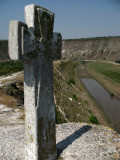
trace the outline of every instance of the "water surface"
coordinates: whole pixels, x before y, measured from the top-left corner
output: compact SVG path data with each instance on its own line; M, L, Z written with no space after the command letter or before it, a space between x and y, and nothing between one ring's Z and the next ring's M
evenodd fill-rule
M102 110L105 114L113 127L115 129L120 133L120 100L114 97L111 97L109 92L102 87L97 81L91 78L81 78L81 80L84 85L89 92L95 100L98 103Z

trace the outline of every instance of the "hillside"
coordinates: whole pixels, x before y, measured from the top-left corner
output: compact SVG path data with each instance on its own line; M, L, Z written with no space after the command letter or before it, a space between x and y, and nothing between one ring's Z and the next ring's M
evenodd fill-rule
M89 117L93 115L97 117L100 124L106 123L101 119L102 117L96 107L94 103L90 99L87 93L78 79L77 79L75 70L77 66L76 62L72 61L63 61L61 63L57 61L54 65L54 82L56 105L56 109L57 123L62 123L56 125L56 137L58 160L68 160L79 159L83 160L86 159L90 160L95 159L116 159L116 160L120 158L120 135L113 130L109 128L102 125L94 125L90 123ZM11 75L5 77L1 77L0 98L0 147L0 159L9 159L13 160L17 159L22 160L25 158L25 130L24 121L23 98L23 73L19 71L19 73ZM79 123L70 123L70 122L74 121ZM81 122L87 122L85 123L80 123ZM67 123L63 123L64 122L69 122Z
M78 77L77 69L79 65L76 61L70 60L68 61L55 62L54 65L54 75L53 73L54 81L54 95L56 106L56 122L57 124L67 122L80 122L93 123L100 124L108 126L109 125L106 121L105 117L104 116L101 112L100 110L94 102L90 97L87 92L84 88ZM8 107L13 108L15 107L20 108L19 106L23 106L23 73L20 74L22 75L16 74L11 75L4 77L0 77L1 84L0 85L0 104L2 104ZM11 65L4 66L4 65L1 66L1 70L6 71L6 66L8 71L12 71L8 73L16 72L13 69L14 63L11 63ZM17 63L19 67L21 65L20 69L22 70L22 64Z
M62 58L71 58L88 59L103 60L114 61L120 59L120 37L97 37L95 38L77 39L63 40L62 53Z
M120 158L120 135L110 128L104 126L109 126L103 114L97 106L95 102L92 100L80 81L78 72L81 64L74 60L63 60L61 61L56 61L54 64L54 93L56 108L56 136L57 148L58 160L89 159L87 160L98 159L116 159L116 160ZM23 160L25 156L24 151L25 144L24 133L24 120L23 83L23 72L15 73L11 75L6 75L15 72L14 68L18 67L18 70L22 70L23 64L18 62L15 63L11 62L1 63L1 75L7 74L4 76L0 77L0 115L0 153L0 159L10 159L12 160L16 159ZM94 125L99 124L101 125Z
M8 54L8 41L6 40L0 40L0 62L9 61L10 60Z
M119 60L120 58L120 38L119 36L117 37L101 37L91 38L73 39L63 40L62 47L62 58L76 58L76 57L80 59L87 59L104 60L108 60L112 61ZM6 40L0 40L0 62L6 61L10 60L8 54L8 41Z

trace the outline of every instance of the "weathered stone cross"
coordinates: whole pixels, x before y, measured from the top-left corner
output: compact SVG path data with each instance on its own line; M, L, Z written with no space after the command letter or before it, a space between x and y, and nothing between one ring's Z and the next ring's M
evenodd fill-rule
M55 120L55 108L53 92L53 60L60 59L61 55L62 41L61 35L58 33L53 33L54 14L46 9L32 4L25 7L25 16L26 24L18 21L11 21L9 28L9 55L12 60L20 60L24 61L24 95L25 117L25 123L26 141L26 145L25 149L26 155L25 160L56 160L56 153Z

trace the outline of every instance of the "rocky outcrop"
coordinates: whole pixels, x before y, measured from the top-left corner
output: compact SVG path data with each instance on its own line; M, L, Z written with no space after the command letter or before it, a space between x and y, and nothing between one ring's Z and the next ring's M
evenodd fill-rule
M62 51L62 58L75 58L84 59L107 60L114 61L120 59L120 37L97 37L99 38L95 38L79 39L63 40Z
M120 157L120 135L119 135L114 131L110 128L98 125L94 125L83 123L64 123L66 124L57 125L56 128L57 148L58 156L59 156L64 160L86 160L101 159L108 160L119 159ZM0 159L3 160L7 159L14 160L18 159L20 160L24 160L25 156L25 140L24 133L25 129L23 124L15 125L11 124L13 125L5 126L0 126Z
M71 58L84 59L107 60L113 61L118 60L120 59L120 37L96 37L98 38L93 38L77 39L63 40L62 47L62 58ZM8 41L6 40L0 40L0 62L7 61L9 61L10 60L8 54Z

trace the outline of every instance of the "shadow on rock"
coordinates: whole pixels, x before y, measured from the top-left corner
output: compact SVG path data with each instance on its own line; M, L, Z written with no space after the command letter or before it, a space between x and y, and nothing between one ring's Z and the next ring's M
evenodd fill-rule
M62 152L70 145L77 139L92 128L90 125L86 125L84 126L78 130L76 131L65 139L61 141L58 143L57 144L57 152L58 158Z

